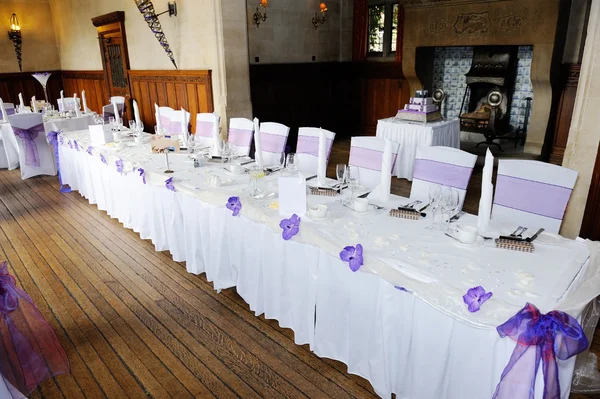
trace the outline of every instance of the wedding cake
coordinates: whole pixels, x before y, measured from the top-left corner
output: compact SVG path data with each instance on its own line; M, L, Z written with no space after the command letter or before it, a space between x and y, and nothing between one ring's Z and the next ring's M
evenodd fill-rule
M404 105L404 109L398 111L396 118L404 120L420 122L426 123L441 120L442 116L439 110L439 106L432 97L428 97L428 90L417 90L414 97L411 97L409 103Z

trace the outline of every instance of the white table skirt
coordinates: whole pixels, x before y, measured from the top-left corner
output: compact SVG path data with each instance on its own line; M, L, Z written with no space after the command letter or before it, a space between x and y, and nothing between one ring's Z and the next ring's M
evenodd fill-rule
M412 181L413 171L413 165L416 154L416 150L418 146L446 146L456 148L460 148L460 127L458 119L447 120L425 124L404 121L394 118L387 118L378 121L376 133L377 137L389 139L400 144L399 152L395 167L393 174L399 178L405 178Z
M5 122L6 123L0 123L0 136L3 142L5 152L8 163L8 168L10 171L19 167L19 153L17 141L12 129L9 123ZM55 124L59 130L72 131L87 129L90 124L93 123L93 115L84 115L80 117L68 118L54 118L44 122L45 131L48 132L53 130L53 124Z
M235 286L240 295L258 315L264 313L265 317L278 320L281 326L293 329L297 345L308 343L317 355L342 361L348 365L348 370L369 380L378 394L386 399L393 392L400 398L424 399L431 398L490 398L515 346L514 342L508 338L501 339L495 329L484 329L461 323L410 294L396 289L378 276L367 273L354 273L337 257L316 246L291 240L287 242L267 224L241 217L235 217L222 205L210 204L183 191L173 192L166 189L160 182L144 184L138 173L117 174L112 158L105 166L97 156L60 146L62 180L111 216L153 242L157 250L170 250L175 261L186 261L187 271L197 274L204 272L217 290ZM559 362L562 398L568 398L575 358ZM542 374L540 369L536 385L536 398L542 398Z

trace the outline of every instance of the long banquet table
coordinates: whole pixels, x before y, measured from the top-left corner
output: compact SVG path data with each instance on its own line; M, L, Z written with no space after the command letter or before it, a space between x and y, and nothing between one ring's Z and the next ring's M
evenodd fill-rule
M188 272L196 274L204 273L218 291L233 286L256 314L278 320L281 326L293 329L296 344L308 344L317 355L342 361L348 365L348 371L368 379L382 398L396 392L397 398L490 398L516 344L509 338L501 339L495 329L530 301L544 313L554 309L565 310L577 318L588 301L598 293L596 248L583 241L562 240L559 245L537 245L536 253L528 254L497 249L488 242L479 247L467 247L454 242L441 233L424 230L430 220L412 221L389 217L386 211L375 211L369 216L355 215L333 198L308 196L308 204L325 203L330 207L331 218L325 221L312 221L307 217L302 218L299 234L288 241L281 239L280 215L268 206L272 199L255 203L245 192L248 176L230 174L219 164L206 164L197 169L186 154L170 155L172 174L165 175L164 154L151 154L149 144L135 145L129 140L126 149L118 151L113 145L91 148L87 131L63 132L64 142L59 151L63 182L144 238L151 239L157 251L170 250L174 261L185 261ZM469 313L461 298L467 289L480 284L495 295L476 313ZM358 243L364 246L365 265L355 274L338 256L342 247ZM568 397L575 358L559 362L562 399ZM233 217L225 205L232 195L239 195L242 205L241 216ZM542 398L543 380L539 371L536 382L536 398ZM379 203L389 208L407 200L393 196L389 203ZM270 189L277 192L277 173L268 177ZM220 176L222 187L211 187L211 176ZM173 177L174 192L166 188L165 179ZM475 223L475 217L467 214L461 224ZM117 172L117 160L124 162L123 173ZM79 146L68 147L68 141L77 141Z

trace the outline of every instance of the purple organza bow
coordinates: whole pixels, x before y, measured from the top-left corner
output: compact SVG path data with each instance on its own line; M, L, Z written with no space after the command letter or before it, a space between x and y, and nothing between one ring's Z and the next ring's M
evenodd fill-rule
M59 142L58 137L61 132L59 131L49 131L46 136L49 143L53 146L54 150L56 164L57 170L57 174L60 186L59 191L63 193L68 193L72 191L69 187L65 187L62 182L60 167L58 143Z
M115 162L117 172L122 174L124 169L124 164L122 160L120 159Z
M42 382L47 379L70 371L69 361L52 328L48 325L28 294L17 287L15 279L7 273L7 263L3 262L0 266L0 338L0 359L10 359L10 361L0 361L0 374L13 386L24 395L28 395Z
M41 132L43 134L45 131L43 123L31 127L27 129L18 128L13 126L13 130L15 135L21 139L23 143L25 152L25 161L26 165L38 167L40 166L40 162L38 150L35 140Z
M93 155L93 148L92 146L88 146L87 150L86 151L89 155Z
M143 168L138 168L139 174L142 178L143 184L146 184L146 180L145 171Z
M559 311L553 311L542 315L534 305L528 303L517 314L503 324L497 327L497 331L502 338L508 336L517 343L494 394L492 399L515 399L524 398L533 399L535 395L535 382L538 368L541 359L544 379L543 399L557 399L561 397L557 362L556 357L564 361L588 348L588 341L579 323L572 317L566 313Z
M102 154L100 154L100 156L101 162L107 165L108 165L107 162L107 161L104 155Z
M173 184L173 177L171 177L166 180L165 181L165 187L169 190L175 192L177 191Z

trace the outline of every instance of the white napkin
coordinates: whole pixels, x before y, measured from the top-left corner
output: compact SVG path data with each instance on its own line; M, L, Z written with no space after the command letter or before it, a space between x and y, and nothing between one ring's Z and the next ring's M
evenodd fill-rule
M187 144L188 128L188 124L189 122L187 117L187 113L182 107L181 109L182 117L181 128L182 140L184 140Z
M382 156L381 179L380 184L376 186L368 197L371 199L377 199L384 202L389 201L391 188L391 173L393 157L393 144L389 139L385 139L384 151Z
M33 112L37 113L38 111L37 107L36 98L35 96L32 96L31 101Z
M327 141L325 132L321 129L319 129L318 155L317 179L319 187L326 187L326 179L327 157Z
M0 110L2 114L2 119L0 120L6 121L8 120L7 117L6 111L3 100L0 97Z
M486 232L487 231L491 215L493 191L492 177L494 162L494 158L488 148L486 152L485 162L482 174L482 188L480 200L477 224L477 228L480 233Z
M113 110L115 119L115 123L116 122L120 121L120 117L118 105L116 102L113 102L112 104L113 106Z
M213 145L211 151L211 155L215 156L219 156L221 153L221 141L219 133L220 123L220 119L215 113L214 115L213 130L212 134L213 138Z
M65 108L64 95L64 93L62 89L60 92L60 98L61 100L59 104L59 112L64 112Z
M82 90L81 95L83 106L83 110L85 113L89 113L90 111L87 105L86 97L85 92L85 90Z
M258 166L262 167L264 166L263 162L262 149L260 134L259 122L258 118L254 118L253 123L254 121L254 131L255 153L255 162Z
M141 121L138 105L136 101L137 100L133 100L133 107L135 120L138 127Z
M157 133L160 134L161 127L160 115L160 111L158 106L155 102L155 117L156 121Z
M76 114L77 118L78 117L82 116L80 108L77 101L77 95L75 92L73 96L74 102L74 107Z
M22 93L19 93L18 96L20 103L20 105L23 109L25 106L23 98Z

